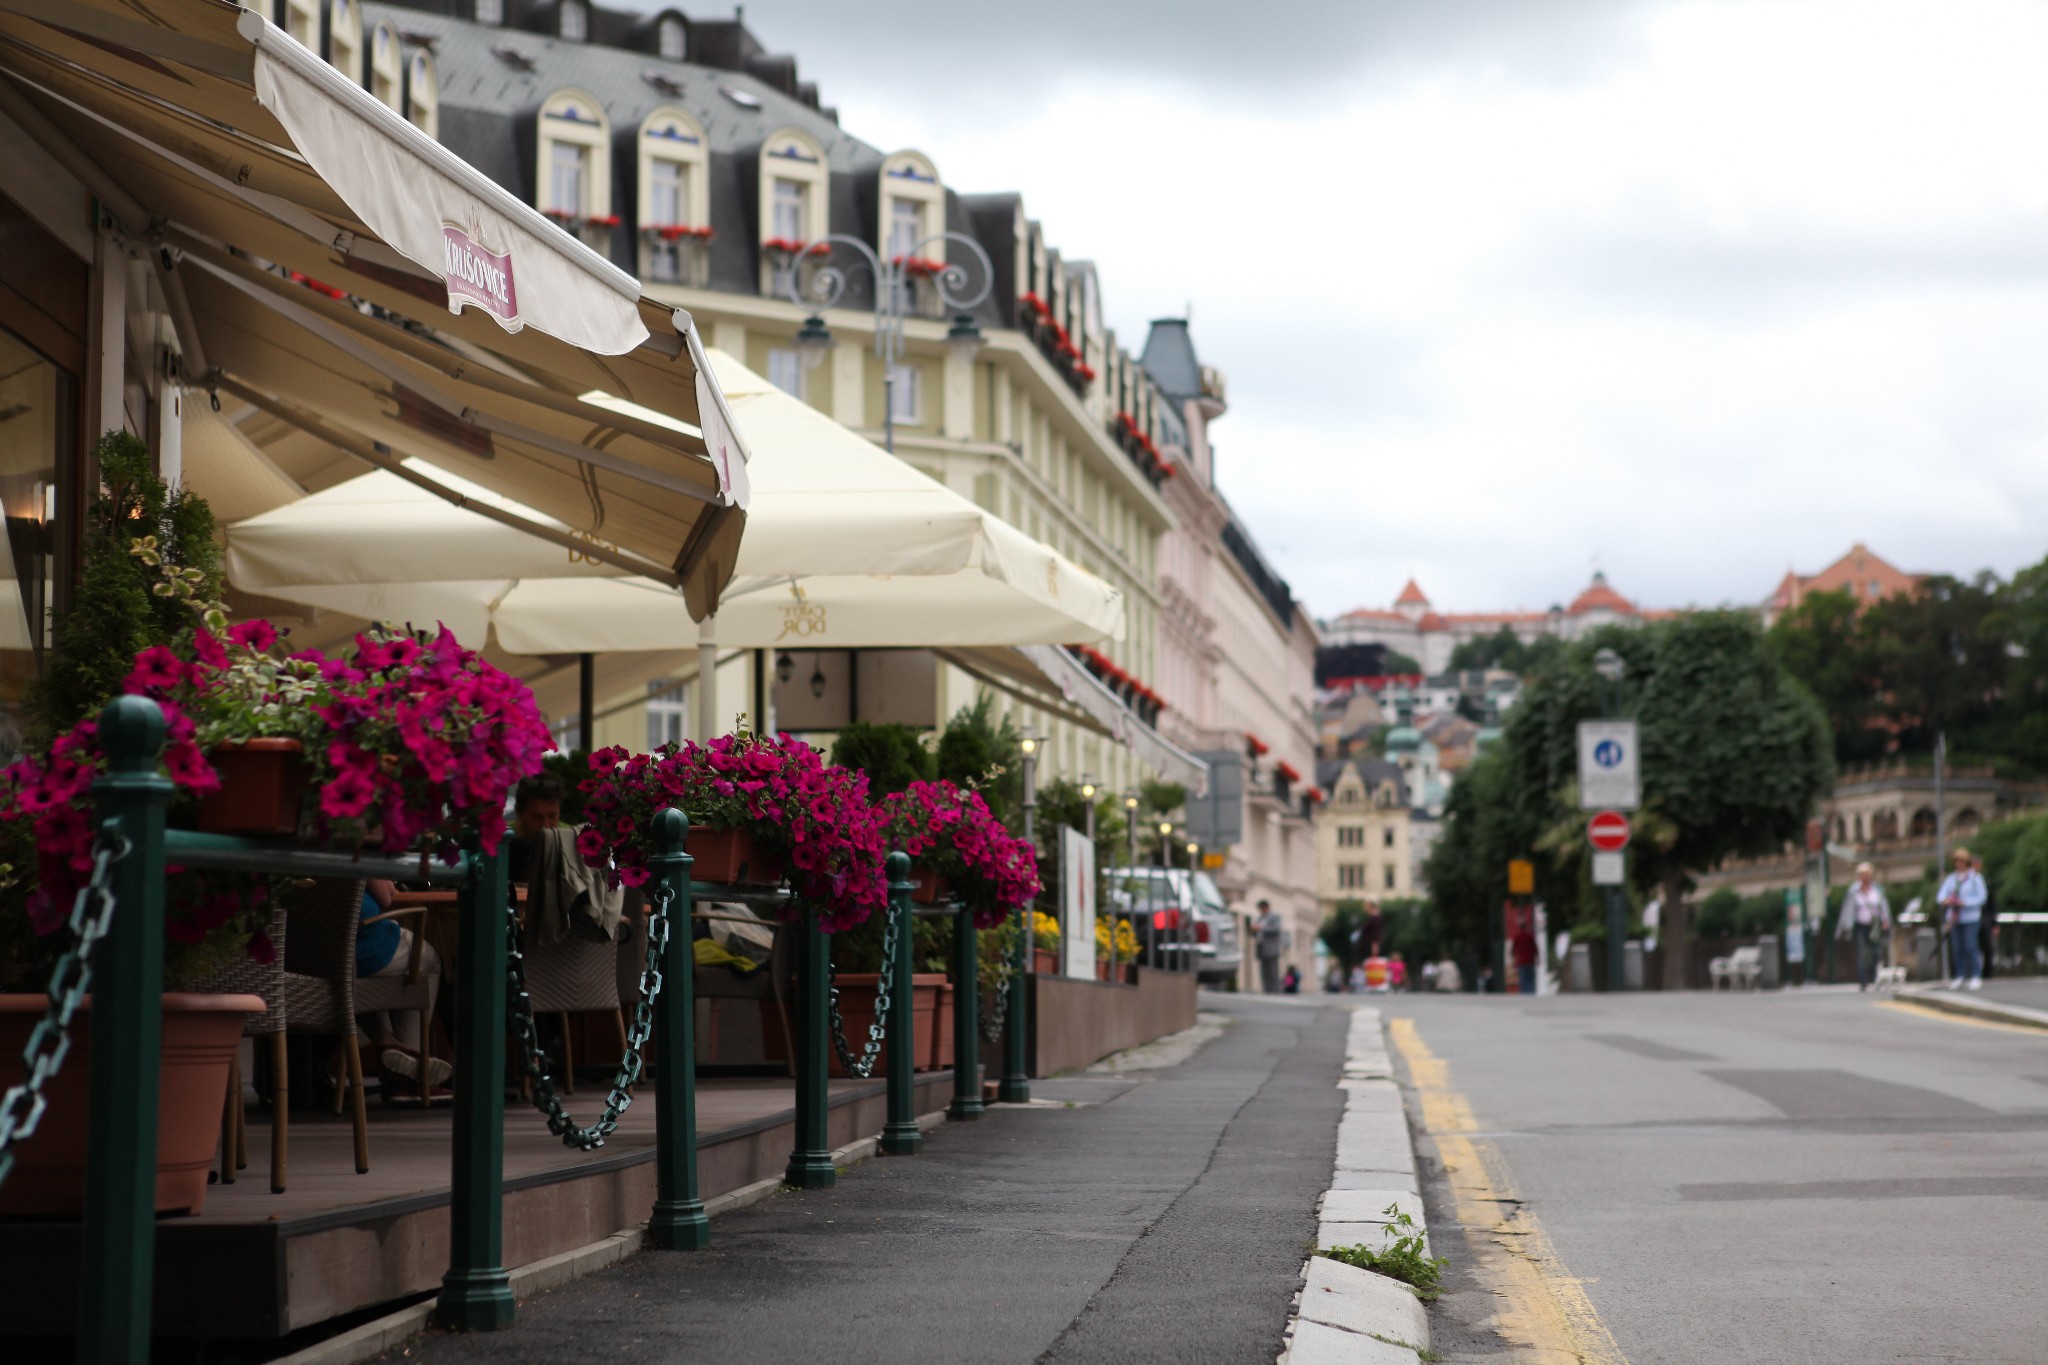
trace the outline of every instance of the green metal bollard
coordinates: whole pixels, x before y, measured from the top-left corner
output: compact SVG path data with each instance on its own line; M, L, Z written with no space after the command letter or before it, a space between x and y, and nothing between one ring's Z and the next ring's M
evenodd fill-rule
M99 716L99 735L109 757L109 771L92 785L100 823L131 845L126 856L111 866L111 887L116 903L109 932L98 946L93 979L87 1168L79 1306L79 1360L94 1362L146 1362L150 1355L153 1285L156 1150L161 1036L165 811L174 785L157 773L166 724L157 705L137 696L112 701Z
M819 928L815 909L806 908L803 916L797 1027L798 1037L794 1041L796 1068L795 1144L785 1172L784 1183L797 1188L828 1188L837 1183L827 1129L829 1046L828 1042L830 977L829 940Z
M450 1235L451 1262L435 1305L441 1324L458 1331L493 1331L512 1326L515 1305L502 1259L502 1190L507 956L508 850L501 844L493 856L471 849L471 875L460 892L459 1007L457 1014Z
M997 1091L999 1100L1006 1103L1028 1103L1031 1097L1029 1059L1030 1030L1029 1025L1032 944L1028 918L1019 926L1010 981L1005 988L1009 996L1005 1037L1005 1066ZM1033 913L1032 907L1026 906L1019 913L1026 918Z
M917 1123L915 1085L914 919L911 903L910 861L906 853L892 852L886 860L889 912L898 918L898 935L894 959L885 966L892 975L890 1016L887 1022L887 1120L878 1145L885 1155L915 1155L922 1146L922 1133Z
M700 1192L697 1130L693 923L690 871L694 859L685 851L689 824L682 811L670 807L655 814L651 831L656 851L648 858L658 878L675 893L669 912L669 936L662 962L663 986L655 1005L655 1030L663 1071L655 1092L657 1197L649 1223L649 1234L656 1247L674 1250L702 1249L710 1242L710 1226Z
M954 1097L947 1111L951 1120L972 1120L984 1117L986 1107L981 1095L979 1057L980 1045L978 1015L978 936L972 912L964 907L955 912L955 1030Z

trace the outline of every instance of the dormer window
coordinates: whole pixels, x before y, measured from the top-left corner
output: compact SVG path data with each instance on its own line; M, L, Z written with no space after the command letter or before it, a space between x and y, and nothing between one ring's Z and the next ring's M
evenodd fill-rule
M402 91L403 69L398 36L390 24L380 22L373 31L370 48L370 91L377 100L395 111L403 112Z
M318 0L283 0L279 21L285 32L308 49L317 53L320 49L320 21Z
M702 287L707 283L710 239L706 146L701 127L692 115L678 107L668 106L654 110L640 126L638 219L641 242L640 272L646 280Z
M480 24L497 27L503 25L505 16L504 9L504 0L473 0L472 13L474 21Z
M565 41L582 42L588 39L588 12L580 0L561 0L558 16L558 36Z
M328 8L328 39L327 56L330 64L352 82L358 84L362 82L363 31L361 13L355 0L330 0Z
M609 123L603 109L592 97L577 91L561 91L543 102L537 129L536 205L546 216L596 249L606 250L618 221L610 209Z
M404 93L404 116L429 137L438 140L438 76L433 54L423 48L414 51L407 62Z
M657 53L663 59L681 61L686 57L686 34L682 20L674 16L665 16L657 23Z

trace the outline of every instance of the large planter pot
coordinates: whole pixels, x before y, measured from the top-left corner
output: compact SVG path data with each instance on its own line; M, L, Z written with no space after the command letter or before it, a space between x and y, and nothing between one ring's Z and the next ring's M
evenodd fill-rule
M915 872L912 890L913 903L923 905L935 905L950 899L950 888L944 877L937 870L921 869Z
M155 1208L158 1213L198 1213L203 1205L208 1175L219 1138L230 1063L239 1045L246 1016L264 1011L262 998L248 995L170 994L162 996L162 1040L159 1079ZM80 1215L85 1196L92 1010L90 999L71 1024L71 1049L62 1071L43 1090L49 1105L33 1137L15 1148L16 1168L0 1191L0 1215L57 1217ZM49 1003L45 995L0 994L0 1092L24 1079L21 1052Z
M944 973L918 973L913 975L913 1069L920 1071L951 1064L951 1021L946 1021L945 1062L933 1061L939 1051L940 1001L949 997ZM844 1038L857 1058L864 1049L874 1017L879 973L842 973L833 979L838 991ZM763 1053L770 1062L783 1062L790 1056L780 1014L770 1002L762 1002ZM886 1039L871 1076L878 1078L888 1075ZM841 1065L835 1049L830 1058L830 1076L842 1078L851 1074Z
M927 1069L938 1070L949 1069L954 1065L956 1053L955 1038L954 986L949 981L941 985L933 1002L934 1022L932 1033L932 1048Z
M1034 974L1057 975L1060 970L1060 960L1058 951L1034 946L1032 953L1032 969Z
M252 836L295 835L310 777L300 741L288 738L264 737L216 745L207 756L222 780L219 789L199 799L196 827L203 832Z
M687 836L686 850L694 860L690 875L694 881L724 885L776 885L782 878L781 862L760 848L750 832L743 830L716 830L692 827Z

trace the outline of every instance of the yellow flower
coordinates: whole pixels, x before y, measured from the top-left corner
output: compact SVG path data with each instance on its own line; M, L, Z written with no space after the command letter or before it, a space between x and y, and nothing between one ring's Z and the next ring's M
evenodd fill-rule
M1134 960L1138 948L1134 931L1129 921L1117 921L1115 931L1115 955L1120 960ZM1097 958L1107 960L1110 956L1110 920L1106 917L1098 917L1096 923Z

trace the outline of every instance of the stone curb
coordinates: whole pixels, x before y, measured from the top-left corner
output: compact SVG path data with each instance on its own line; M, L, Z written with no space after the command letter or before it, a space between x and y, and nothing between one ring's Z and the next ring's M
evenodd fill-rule
M1353 1013L1338 1088L1345 1093L1345 1110L1339 1124L1332 1185L1319 1202L1318 1247L1371 1243L1387 1236L1388 1207L1409 1214L1419 1230L1425 1226L1412 1144L1401 1094L1392 1077L1377 1008L1358 1008ZM1407 1287L1385 1276L1313 1255L1304 1268L1304 1285L1289 1321L1280 1365L1417 1365L1430 1344L1425 1308Z
M1896 999L1959 1016L2038 1029L2048 1030L2048 1012L1987 1000L1977 996L1959 995L1939 987L1923 987L1897 992Z

